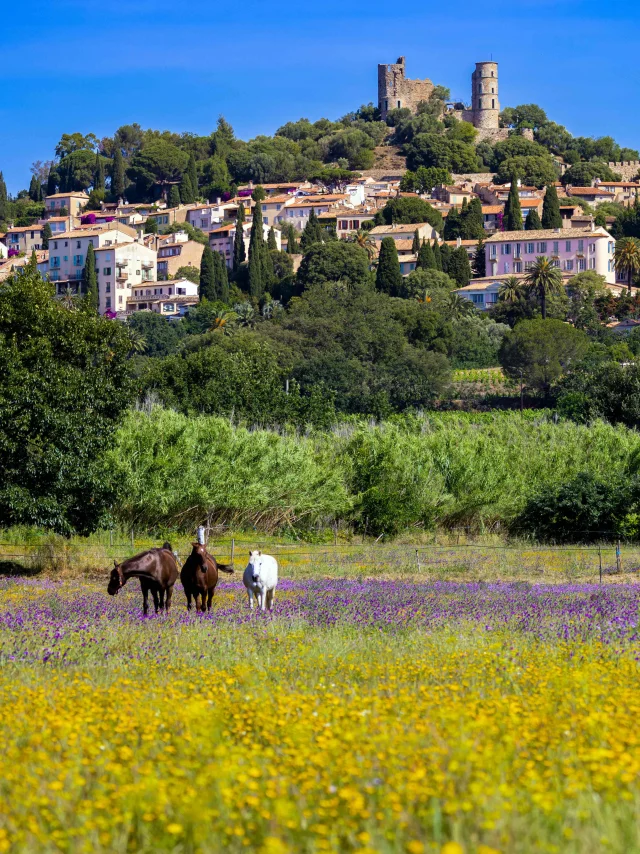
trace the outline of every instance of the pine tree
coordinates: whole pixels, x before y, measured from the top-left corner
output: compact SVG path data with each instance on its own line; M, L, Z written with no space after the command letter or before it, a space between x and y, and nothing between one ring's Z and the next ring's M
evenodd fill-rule
M547 185L543 205L542 218L541 223L543 229L549 229L562 228L562 220L556 187L553 185Z
M246 252L245 248L243 224L245 220L245 213L243 204L240 202L237 212L233 254L233 265L232 269L235 274L241 265L246 259Z
M442 260L441 249L437 239L434 239L433 250L435 265L436 270L442 271Z
M43 227L42 234L42 246L43 250L47 250L49 247L49 242L52 236L52 232L50 224L46 222Z
M482 209L482 204L480 199L476 197L471 200L468 205L463 220L461 234L462 239L481 239L484 235L484 229Z
M227 304L229 303L229 283L228 270L225 258L221 253L214 253L220 256L217 289L218 299Z
M461 235L463 222L460 214L456 207L452 207L449 211L444 223L444 240L451 240L455 239Z
M291 255L295 254L299 254L300 250L299 242L298 242L296 229L292 224L288 224L287 237L287 254Z
M529 231L540 230L542 229L542 224L539 216L537 210L531 209L528 214L525 220L525 230Z
M197 169L195 157L192 151L190 156L187 171L190 180L193 197L191 202L195 202L199 196L199 190Z
M425 240L420 248L417 258L417 268L426 270L431 269L435 270L436 268L435 260L431 243Z
M46 195L52 195L56 193L58 177L58 175L52 166L49 171L47 180L47 184Z
M396 244L392 237L387 237L382 240L381 244L376 277L376 289L391 296L397 297L401 295L403 288L403 279L401 274Z
M29 196L32 201L38 201L38 181L35 175L32 175L29 188Z
M199 294L201 300L206 299L212 301L216 299L216 290L215 261L212 250L209 246L205 246L201 260L200 271Z
M481 278L486 276L486 262L485 245L483 240L479 240L474 257L472 269L473 269L473 274L475 278Z
M451 249L446 243L442 243L440 247L441 261L442 272L449 273L449 265L452 253Z
M6 184L2 173L0 170L0 223L5 222L8 214L8 196Z
M504 227L505 231L519 231L523 229L522 217L517 178L514 174L511 179L511 184L508 198L505 205L504 216Z
M413 255L418 255L420 251L421 245L418 229L416 229L414 233L411 251Z
M457 247L451 254L448 266L448 275L457 282L458 287L464 287L469 284L471 277L471 268L467 252L464 247Z
M263 223L261 202L257 201L254 208L250 238L248 271L249 275L249 294L256 299L260 299L263 295L267 286L265 258L266 252L263 229Z
M81 290L85 297L85 304L90 312L97 313L99 310L99 297L96 270L96 260L93 245L89 244L82 276L81 285Z
M114 154L111 177L111 194L114 201L124 197L125 191L125 173L124 162L120 148L117 147Z
M177 185L173 184L170 189L168 197L168 208L176 208L180 206L181 202L180 193Z
M273 226L269 229L267 244L269 251L277 251L277 244L275 232Z
M300 243L302 251L305 252L313 245L323 241L323 236L322 229L314 209L312 207L309 219L303 231Z
M103 159L98 155L96 155L96 161L93 180L93 190L103 191L105 186L105 177Z

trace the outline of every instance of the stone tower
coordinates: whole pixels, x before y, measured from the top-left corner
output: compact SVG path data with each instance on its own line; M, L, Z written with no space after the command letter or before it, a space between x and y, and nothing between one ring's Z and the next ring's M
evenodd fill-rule
M498 96L498 64L492 61L476 63L476 67L472 75L472 96L471 105L472 123L477 129L490 130L499 129L499 120L500 106Z
M428 100L433 91L434 86L431 80L410 80L405 77L405 57L401 56L395 64L378 64L378 104L381 114L381 120L386 120L387 113L393 109L406 107L415 113L420 102Z

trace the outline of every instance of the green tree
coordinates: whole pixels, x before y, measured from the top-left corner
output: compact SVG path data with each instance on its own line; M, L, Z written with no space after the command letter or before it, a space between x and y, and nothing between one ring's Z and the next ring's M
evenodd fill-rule
M555 267L550 259L544 256L539 256L533 263L529 273L525 276L524 281L527 290L540 302L542 318L546 320L547 312L547 302L550 296L559 292L562 286L562 276L559 268Z
M562 217L560 211L559 202L557 192L555 185L551 184L547 185L543 203L542 221L542 229L549 229L562 228Z
M114 153L111 175L111 196L116 201L120 198L124 198L125 190L126 186L125 181L125 174L124 161L119 146Z
M187 170L183 175L179 187L179 195L180 201L184 204L192 204L195 200L195 194L193 189L189 172Z
M509 182L514 174L523 184L540 188L557 180L557 172L553 161L547 153L543 156L531 156L511 157L501 162L498 168L494 180L497 184Z
M157 219L154 217L149 217L144 224L144 234L158 234L158 228Z
M447 273L453 280L457 282L458 287L464 287L469 284L471 277L471 267L468 254L465 248L461 246L452 251L449 263Z
M422 244L419 235L419 231L417 228L414 233L412 244L412 254L417 256L420 250Z
M520 279L515 276L509 276L501 282L498 291L498 299L499 301L511 303L516 302L523 296L523 285Z
M189 176L193 195L192 202L195 202L199 196L199 186L197 169L195 156L194 156L193 151L190 155L186 174Z
M219 251L214 253L216 299L226 304L229 304L229 285L228 270L224 256Z
M437 271L443 271L443 265L442 261L441 248L439 243L437 239L434 239L433 250L434 258Z
M52 232L50 224L46 222L43 227L42 234L42 246L43 250L48 250L49 246L49 242L52 236Z
M542 224L539 216L537 210L531 209L526 217L524 226L526 231L541 230L542 228Z
M295 228L292 224L286 224L286 232L283 226L282 235L286 236L287 244L287 255L299 254L300 248L297 237L297 232Z
M180 206L181 202L180 194L179 189L177 185L173 184L170 188L168 196L168 201L167 203L169 208L176 208Z
M116 428L133 399L128 361L129 347L127 332L121 325L82 311L69 311L53 296L53 286L43 280L31 263L18 274L7 279L0 290L0 422L0 526L5 527L16 525L39 526L68 536L74 533L87 534L108 523L110 511L116 501L117 490L104 454L113 441Z
M262 202L266 197L266 193L264 189L261 185L257 185L253 190L251 195L252 199L256 202Z
M96 154L96 160L94 172L93 186L93 190L104 191L105 185L105 175L104 162L103 158Z
M499 355L500 363L506 375L515 380L522 379L527 387L540 392L547 396L553 386L565 372L583 357L589 345L589 340L586 334L559 320L539 319L523 320L503 340Z
M8 214L8 196L6 183L4 179L2 171L0 171L0 222L6 222Z
M210 247L206 245L201 258L199 292L200 299L215 300L217 296L216 279L215 262L214 255Z
M262 210L261 202L257 201L254 208L250 238L249 251L248 278L250 295L255 299L261 299L267 287L265 264L266 247L264 239Z
M273 226L269 229L267 241L267 246L269 251L276 251L278 250L275 232Z
M424 240L422 245L418 253L416 268L425 270L430 269L436 270L435 257L434 259L433 250L429 241Z
M628 237L617 241L615 248L615 267L617 272L622 276L627 276L627 281L628 292L631 296L633 278L640 272L640 240L634 237Z
M95 313L99 312L99 297L96 270L96 260L93 245L89 244L82 276L81 289L85 297L85 302L87 307L90 312Z
M46 195L52 195L56 193L59 177L57 172L53 166L49 170L47 181Z
M189 158L187 153L168 141L158 138L147 142L142 149L133 156L128 172L129 177L136 183L139 198L151 198L155 187L165 187L172 182L180 180L188 165Z
M486 255L484 242L481 238L478 242L474 256L472 267L472 270L474 278L482 278L486 276Z
M461 237L464 239L482 239L484 236L484 223L482 209L482 204L479 198L475 197L470 201L464 213L462 220Z
M388 224L412 224L429 223L441 234L444 228L443 218L439 212L428 203L421 199L409 197L392 198L382 210L377 213L375 220L377 225Z
M308 288L312 286L328 283L339 283L348 289L369 281L369 259L366 251L355 243L341 240L324 243L315 243L304 255L297 276L297 281L301 288Z
M176 280L185 279L194 283L199 284L200 278L200 271L198 267L186 265L177 269L174 277Z
M504 225L505 231L520 231L523 227L521 209L518 186L518 182L514 175L511 179L511 185L507 201L505 205L504 218Z
M305 252L316 243L323 241L323 231L314 209L312 207L309 219L303 231L300 242L302 251Z
M245 212L244 205L240 201L237 211L233 253L233 272L237 273L241 265L246 259L246 252L244 240L244 233L243 224L245 220Z
M381 243L376 276L376 289L381 292L386 293L390 296L401 296L403 289L403 281L400 269L397 248L394 240L390 237L384 237Z

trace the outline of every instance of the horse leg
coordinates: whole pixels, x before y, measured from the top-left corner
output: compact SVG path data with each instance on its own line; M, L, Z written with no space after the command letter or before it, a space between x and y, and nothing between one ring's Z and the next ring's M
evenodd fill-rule
M171 604L173 591L173 587L169 587L166 592L165 605L166 612L168 613Z
M159 603L160 611L164 610L165 591L161 588L159 591Z
M187 608L189 612L192 608L192 595L190 591L185 590L185 594L187 599Z
M205 591L200 591L198 595L197 608L200 612L204 613L205 609Z
M267 592L266 597L267 607L269 611L272 611L273 607L274 590L272 589L268 591Z
M153 597L155 613L157 614L159 609L158 590L154 587L151 592L152 592L152 597Z
M249 588L247 588L247 590L249 605L250 609L253 610L254 606L254 602L253 591Z
M141 589L143 597L143 613L146 617L148 614L148 607L149 609L148 601L148 597L149 589L148 584L141 580Z
M207 611L210 611L212 606L212 602L215 590L215 588L213 588L208 591L207 602Z

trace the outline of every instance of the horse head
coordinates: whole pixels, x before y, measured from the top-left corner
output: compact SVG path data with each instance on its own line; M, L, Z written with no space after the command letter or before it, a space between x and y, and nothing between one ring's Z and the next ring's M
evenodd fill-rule
M192 543L192 556L202 571L206 573L208 568L206 547L198 543Z
M252 569L252 581L254 584L259 582L260 578L261 560L262 554L260 550L253 550L255 551L250 551L249 560L248 562Z
M111 571L107 591L111 596L115 595L119 592L120 588L124 586L125 582L124 576L120 565L114 559L114 567Z

